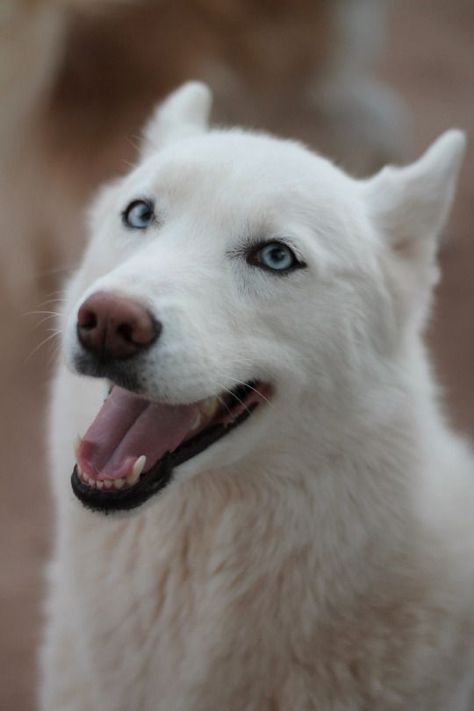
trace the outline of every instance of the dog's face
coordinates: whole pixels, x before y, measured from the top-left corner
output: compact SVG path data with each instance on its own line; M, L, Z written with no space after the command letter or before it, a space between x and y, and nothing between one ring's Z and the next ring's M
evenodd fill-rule
M69 314L65 340L66 358L79 373L105 379L113 386L106 402L78 448L73 486L78 497L92 508L110 510L136 507L178 476L189 477L207 469L228 466L254 452L271 447L307 419L354 406L400 350L413 291L408 280L413 272L428 283L432 281L432 260L423 256L406 259L406 243L412 244L410 224L403 233L400 205L413 191L411 174L395 180L393 171L364 182L351 179L334 166L295 143L236 131L205 131L209 97L204 86L187 85L168 100L148 128L142 163L128 176L106 189L93 210L91 243L75 281L77 300ZM429 234L430 246L451 200L452 189L433 220L418 216L412 225ZM461 151L457 134L431 150L445 158ZM420 172L441 174L440 157L428 153ZM150 144L160 141L165 144L153 151ZM420 265L410 271L405 263Z

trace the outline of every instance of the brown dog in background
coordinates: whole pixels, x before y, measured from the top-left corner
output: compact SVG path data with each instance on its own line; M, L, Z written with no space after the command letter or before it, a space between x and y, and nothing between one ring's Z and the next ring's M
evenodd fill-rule
M134 137L154 103L178 84L191 77L207 80L216 95L214 119L298 136L360 173L400 155L404 137L404 109L392 91L374 81L371 74L383 36L386 0L123 0L13 0L5 4L0 20L0 91L4 99L0 121L0 209L3 279L8 295L18 301L37 287L36 275L70 263L82 243L82 208L97 184L135 159Z

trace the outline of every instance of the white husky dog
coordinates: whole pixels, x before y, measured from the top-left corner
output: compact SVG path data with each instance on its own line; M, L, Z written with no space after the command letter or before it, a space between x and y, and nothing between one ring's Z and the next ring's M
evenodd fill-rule
M158 110L146 130L140 165L103 191L92 214L92 237L81 267L67 288L63 324L65 362L55 378L51 428L54 486L59 512L43 658L42 708L48 711L347 711L363 710L468 711L474 704L474 473L472 453L446 426L420 336L437 276L435 249L450 208L464 148L463 134L454 130L442 135L419 161L405 168L388 168L369 180L356 180L298 143L242 130L208 130L210 95L206 86L191 82L176 92ZM74 473L73 442L78 432Z

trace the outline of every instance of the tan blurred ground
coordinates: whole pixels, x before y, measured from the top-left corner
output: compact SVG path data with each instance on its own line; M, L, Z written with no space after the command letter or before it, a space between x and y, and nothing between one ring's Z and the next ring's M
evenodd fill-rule
M416 150L424 148L435 135L450 126L461 126L469 132L471 142L452 219L448 231L448 239L442 253L443 277L431 331L437 368L444 386L453 422L466 432L474 436L474 233L474 77L474 5L471 0L398 0L394 5L389 45L382 73L408 102L415 118ZM45 464L44 430L49 371L53 358L53 349L47 346L28 356L48 334L49 322L34 328L42 316L24 316L24 310L54 310L55 304L39 305L57 285L52 274L44 273L40 279L45 292L29 306L20 310L0 297L0 320L3 335L0 357L1 388L0 407L2 469L3 475L0 484L0 549L2 565L0 584L0 609L1 625L0 648L0 711L29 711L34 708L35 654L38 638L41 596L43 587L42 571L48 552L51 516ZM52 271L59 265L50 264Z

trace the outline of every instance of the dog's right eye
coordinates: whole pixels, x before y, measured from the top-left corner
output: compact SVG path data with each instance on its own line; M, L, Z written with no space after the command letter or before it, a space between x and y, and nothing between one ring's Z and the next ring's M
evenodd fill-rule
M135 200L129 204L122 214L122 220L126 227L133 229L145 229L151 225L155 220L154 204L150 200Z

